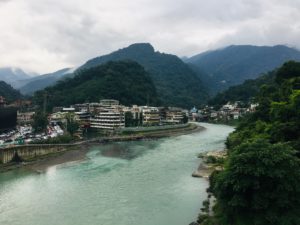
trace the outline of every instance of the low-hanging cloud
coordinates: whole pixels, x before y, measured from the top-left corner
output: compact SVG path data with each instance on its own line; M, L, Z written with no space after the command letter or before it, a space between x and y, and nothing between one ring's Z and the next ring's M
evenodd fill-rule
M110 52L136 42L151 42L158 51L189 56L207 50L234 44L244 44L265 45L286 44L290 46L300 48L299 38L300 34L300 4L298 0L289 0L285 1L275 0L177 0L124 0L120 1L88 0L0 0L0 66L16 66L28 70L44 73L53 71L65 67L78 66L90 58Z

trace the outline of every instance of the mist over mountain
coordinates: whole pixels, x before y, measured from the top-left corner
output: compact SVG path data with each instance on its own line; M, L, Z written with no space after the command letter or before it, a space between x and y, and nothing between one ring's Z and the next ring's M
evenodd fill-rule
M28 79L31 77L30 74L27 73L22 70L22 69L14 67L2 67L4 68L0 68L0 81L4 81L9 84L13 86L15 88L19 88L23 83L23 81Z
M248 79L254 79L263 73L269 72L280 66L285 62L291 60L300 61L300 51L283 45L271 46L273 47L265 46L237 45L233 45L221 49L205 52L186 59L185 62L191 64L195 71L201 71L199 76L210 88L210 93L216 94L218 92L226 89L231 86L239 84Z
M54 85L57 81L62 79L66 77L68 75L73 72L73 69L71 68L65 68L55 72L38 76L32 78L27 80L25 84L19 88L22 94L27 95L32 95L35 91L43 89L49 86Z

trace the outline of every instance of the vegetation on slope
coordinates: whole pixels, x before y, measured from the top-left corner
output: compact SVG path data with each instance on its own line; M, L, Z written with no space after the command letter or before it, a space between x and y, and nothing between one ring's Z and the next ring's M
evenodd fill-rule
M64 68L66 69L62 69L53 73L37 76L27 80L25 84L19 88L22 94L27 95L32 95L35 91L43 89L49 86L54 85L57 81L66 77L69 75L70 68Z
M89 102L99 102L100 99L110 98L119 100L121 104L129 105L133 104L144 105L148 103L155 105L159 103L155 87L153 84L151 79L148 74L144 69L144 68L135 62L129 61L121 61L117 62L109 62L103 65L80 70L76 74L74 78L68 78L59 82L52 87L49 87L42 91L36 92L34 97L35 101L38 105L43 105L44 95L48 95L48 102L47 107L49 111L54 106L67 106L71 104Z
M19 91L15 90L12 86L8 84L3 81L0 81L0 96L6 97L5 98L7 102L9 102L14 101L21 98L22 96Z
M276 83L268 85L262 87L258 96L259 106L256 112L251 116L243 121L229 137L227 143L229 156L225 164L225 169L220 172L215 172L210 179L210 189L217 198L217 202L214 208L215 214L213 218L205 218L202 224L235 225L293 225L300 224L300 219L299 215L300 209L300 133L300 64L292 61L284 64L276 73Z
M258 94L260 90L260 87L263 85L273 84L275 81L275 75L276 71L275 71L267 73L261 76L256 79L251 80L247 80L242 84L230 87L229 89L220 93L219 93L214 97L208 101L208 104L217 107L215 108L220 108L220 107L228 102L242 101L242 102L246 103L250 102L255 99L255 98Z
M232 86L243 83L246 79L255 79L261 74L273 70L289 60L300 61L300 53L298 50L281 45L273 46L272 47L266 46L235 45L234 45L225 48L207 52L194 56L184 61L198 67L203 73L207 74L206 79L208 80L211 93L215 94Z
M163 105L184 107L189 108L195 105L198 106L207 101L208 97L206 89L194 71L180 59L174 55L166 54L154 51L154 48L149 44L135 44L107 55L95 58L89 61L80 68L90 68L94 66L100 65L109 61L114 61L127 59L135 61L142 65L149 74L157 90L158 95Z

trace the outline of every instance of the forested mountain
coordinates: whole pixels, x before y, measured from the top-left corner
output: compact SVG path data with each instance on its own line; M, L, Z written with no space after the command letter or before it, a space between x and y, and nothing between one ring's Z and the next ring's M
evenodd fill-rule
M26 80L30 78L30 75L26 73L22 70L18 68L12 67L2 67L4 68L0 68L0 82L1 80L9 84L15 88L17 88L21 85L22 85L24 80Z
M218 93L218 94L208 101L208 104L214 106L218 108L228 102L243 101L241 102L247 103L255 99L255 98L259 92L262 85L269 85L274 83L275 81L275 77L276 71L273 71L266 74L264 74L257 78L244 81L244 83L242 84L230 87L226 90L222 92Z
M57 84L35 93L34 99L37 104L42 105L45 94L48 96L48 109L51 110L53 106L67 106L71 104L89 102L99 102L99 99L110 98L119 100L121 104L129 105L133 104L144 105L148 103L152 105L157 105L159 102L155 87L149 75L144 69L144 68L137 63L132 61L119 61L117 62L109 62L102 65L84 69L77 71L73 78L67 78L58 82Z
M210 189L217 198L217 203L214 209L214 216L210 218L204 216L200 216L201 220L206 220L205 224L240 225L251 225L253 224L264 225L270 224L275 225L293 225L300 224L300 219L299 215L300 207L300 107L300 63L291 61L284 64L276 73L275 82L272 84L263 86L260 90L257 98L259 105L255 113L244 119L233 133L229 137L227 141L228 155L223 171L215 172L210 179Z
M200 77L203 81L205 79L210 88L210 92L214 94L218 92L226 89L231 86L239 84L248 79L254 79L263 73L271 71L280 66L286 61L291 60L300 61L300 53L298 50L281 45L271 47L265 46L235 45L233 45L225 48L206 52L194 56L188 59L185 59L186 62L194 66L194 70L201 70ZM204 72L206 75L206 79L202 77Z
M0 96L6 97L5 98L7 102L9 102L19 99L22 97L19 91L15 90L12 86L3 81L0 81Z
M57 71L53 73L46 74L38 76L32 78L27 80L25 84L19 88L22 94L28 95L32 95L35 91L43 89L47 87L55 84L58 80L62 79L68 75L69 74L73 72L74 71L70 68L66 68Z
M119 50L108 55L98 57L90 60L83 65L80 69L90 68L111 61L115 61L127 59L135 61L142 65L149 74L152 79L155 86L156 86L158 95L163 105L187 107L187 108L204 103L207 100L208 96L206 89L193 70L180 59L177 56L158 52L155 52L153 47L149 44L145 43L133 44L126 48Z

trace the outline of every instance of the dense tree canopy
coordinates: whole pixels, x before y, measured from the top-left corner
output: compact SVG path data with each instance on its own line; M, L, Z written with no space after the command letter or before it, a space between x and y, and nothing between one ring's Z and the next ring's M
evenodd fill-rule
M5 97L7 102L15 101L16 100L21 98L22 96L19 91L15 90L12 86L8 84L3 81L0 81L0 96L1 96Z
M263 75L253 80L247 80L242 84L230 87L229 89L220 93L219 93L208 101L208 104L213 106L217 108L221 108L220 107L228 102L241 101L245 103L252 102L250 101L255 101L255 98L259 92L262 85L270 84L274 84L275 72L271 72Z
M148 103L156 105L160 103L159 102L156 91L151 79L143 67L136 63L131 61L121 61L117 62L110 62L106 64L78 71L74 78L69 78L58 83L55 86L47 88L45 90L36 92L35 97L35 101L41 106L44 100L45 92L48 97L48 109L52 109L53 106L67 106L71 104L89 102L99 102L99 99L110 98L119 100L121 104L129 105L133 104L144 105Z
M89 68L100 65L109 61L128 60L132 60L142 65L149 74L155 86L162 105L169 106L178 106L186 108L190 108L195 105L198 106L206 102L208 98L207 87L203 85L202 81L198 78L196 73L186 64L176 56L174 55L157 52L155 52L153 47L147 43L137 43L123 49L121 49L110 54L95 58L90 60L80 68Z
M276 74L276 83L263 86L257 98L259 105L255 113L243 121L229 137L227 141L227 145L229 153L228 159L224 171L214 174L211 179L211 188L218 200L215 210L218 224L225 225L293 225L300 224L300 163L299 159L300 145L300 63L292 62L288 62L281 67Z
M225 171L216 175L217 182L213 188L218 201L217 208L218 215L223 224L238 225L268 225L266 224L279 225L286 224L292 225L300 224L300 219L299 215L300 211L300 162L299 158L295 156L295 151L287 144L271 144L265 140L254 139L253 141L244 143L233 149L229 159Z

